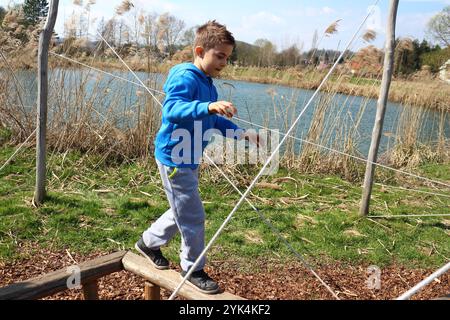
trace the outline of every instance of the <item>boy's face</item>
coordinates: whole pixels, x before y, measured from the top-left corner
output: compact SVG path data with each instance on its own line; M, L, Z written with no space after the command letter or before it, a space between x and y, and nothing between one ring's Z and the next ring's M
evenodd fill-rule
M213 77L218 76L221 71L226 67L228 60L232 53L234 48L232 45L226 44L216 45L214 48L205 51L203 47L196 47L195 49L196 59L195 63L203 72L209 76Z

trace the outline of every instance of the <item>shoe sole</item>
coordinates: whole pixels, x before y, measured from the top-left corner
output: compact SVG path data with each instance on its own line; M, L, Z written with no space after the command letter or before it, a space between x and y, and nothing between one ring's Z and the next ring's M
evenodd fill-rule
M197 291L201 292L202 293L211 295L216 294L220 292L220 288L216 288L218 289L208 291L201 289L192 283L188 280L187 279L185 283L189 285L189 286ZM183 279L185 278L180 274L179 274L182 280Z
M169 269L169 266L159 266L154 263L138 246L136 242L135 247L135 249L142 255L156 268L160 270L165 270Z

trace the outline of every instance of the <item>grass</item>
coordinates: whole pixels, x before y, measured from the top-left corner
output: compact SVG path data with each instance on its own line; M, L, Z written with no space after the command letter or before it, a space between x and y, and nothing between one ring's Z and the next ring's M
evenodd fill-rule
M60 249L65 248L79 252L88 253L95 250L130 249L146 227L168 208L155 167L146 163L135 162L121 165L98 165L96 157L70 152L65 155L56 153L49 158L48 183L48 196L44 205L36 209L31 204L34 185L34 150L25 150L0 173L0 262L20 258L19 243L34 242L45 248ZM449 220L444 218L386 219L378 220L360 218L357 214L361 188L334 175L305 175L281 169L279 173L265 181L281 186L280 190L271 188L256 188L251 200L272 222L293 246L310 261L337 261L354 264L362 263L384 265L397 262L407 266L438 267L450 258ZM248 205L243 205L209 253L209 259L213 261L250 261L255 258L285 260L295 259L283 243L279 241ZM450 199L376 187L373 195L372 214L383 215L438 213L449 213ZM210 168L202 170L200 189L207 216L207 238L210 239L238 200L238 195L232 191L224 179L219 179ZM420 169L429 176L449 180L450 164L444 165L426 165ZM164 249L171 260L178 262L179 235ZM0 150L0 164L4 162L15 149L3 146Z
M381 85L381 81L380 80L372 79L360 78L356 77L352 77L349 79L349 83L351 84L362 85L366 85L373 86L371 85L379 86Z
M448 167L449 166L442 166L438 164L426 164L421 167L421 172L425 175L429 175L441 180L446 181L444 180L450 181L450 171Z

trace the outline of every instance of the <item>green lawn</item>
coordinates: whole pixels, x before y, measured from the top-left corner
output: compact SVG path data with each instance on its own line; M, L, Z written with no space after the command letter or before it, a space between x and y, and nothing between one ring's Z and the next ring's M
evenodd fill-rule
M50 155L48 161L48 197L44 205L37 209L32 206L35 174L34 167L34 150L25 150L0 173L0 260L18 259L19 255L17 248L19 243L30 241L39 243L42 247L63 248L86 253L98 249L130 249L148 225L167 209L167 204L155 166L143 163L104 166L99 158L75 153ZM384 265L396 262L409 266L438 267L450 258L450 218L376 219L360 218L357 213L361 190L357 183L349 183L336 176L302 175L296 172L281 170L278 174L263 181L278 185L277 189L265 187L255 189L250 199L292 245L310 261L335 261ZM260 258L287 260L296 258L248 205L244 204L236 214L209 254L210 260L249 260ZM450 213L450 198L427 195L375 186L370 215L387 215L441 213ZM200 189L207 214L207 238L211 238L240 197L213 168L202 171ZM449 181L450 165L428 165L421 168L422 174ZM165 250L170 259L178 261L179 236ZM13 153L14 147L0 147L0 166ZM235 181L241 181L239 187L244 190L244 178L234 176ZM256 174L256 170L249 170L248 175Z

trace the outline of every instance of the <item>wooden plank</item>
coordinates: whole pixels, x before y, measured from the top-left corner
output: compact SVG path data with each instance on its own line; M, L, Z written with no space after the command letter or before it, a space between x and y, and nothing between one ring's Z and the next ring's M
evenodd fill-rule
M70 277L73 277L72 272L68 272L68 267L48 274L43 276L28 280L24 282L13 284L6 287L0 288L0 300L29 300L43 298L68 289L67 283ZM122 259L125 255L127 251L121 251L79 264L80 274L80 285L88 284L99 278L115 272L123 270Z
M84 300L99 300L98 289L98 281L96 280L93 281L88 283L83 284L83 292Z
M149 282L147 282L145 283L144 292L144 299L147 300L161 300L160 293L160 287Z
M130 252L128 252L124 257L122 261L125 270L132 272L161 287L173 291L175 289L182 279L181 275L177 272L173 270L159 270L154 267L143 257ZM193 300L245 300L245 299L227 292L210 295L199 292L193 288L187 282L180 290L179 295L185 298Z

